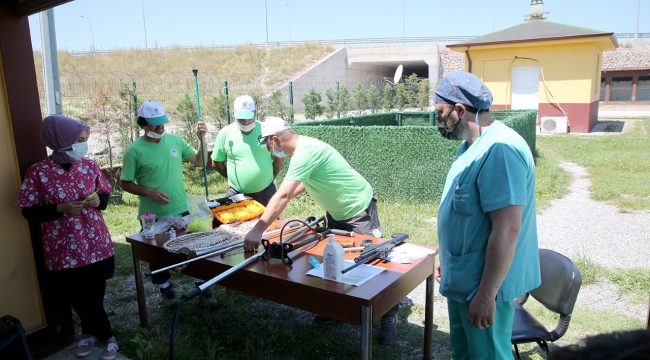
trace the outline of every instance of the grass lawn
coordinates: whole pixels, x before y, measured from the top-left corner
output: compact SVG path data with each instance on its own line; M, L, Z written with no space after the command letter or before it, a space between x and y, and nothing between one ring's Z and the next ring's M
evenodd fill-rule
M323 326L311 324L312 314L226 289L217 285L212 288L220 306L216 311L204 311L197 300L186 303L180 313L175 345L176 359L358 359L360 332L357 327L339 323ZM563 161L572 161L587 168L593 184L591 191L594 198L612 203L622 209L637 210L650 210L650 185L647 180L650 167L650 144L645 129L650 128L650 120L636 121L633 132L622 136L584 137L569 135L538 138L537 185L536 191L538 211L548 208L551 200L567 195L570 176L557 165ZM137 221L137 198L125 193L123 204L109 207L104 214L117 249L116 276L108 284L106 304L122 353L134 359L169 359L169 335L173 312L160 310L158 290L145 280L150 326L150 331L140 330L135 292L130 247L125 241L125 236L140 230ZM379 201L378 206L382 224L387 234L402 232L409 234L411 242L433 245L437 244L436 226L437 204L388 203ZM422 355L424 308L417 305L401 307L397 339L392 345L384 346L373 342L373 359L420 359ZM577 306L569 330L559 344L573 343L587 335L643 327L643 321L616 312ZM574 259L585 276L585 286L595 286L601 278L608 279L618 286L622 296L634 303L647 302L650 274L647 270L635 269L623 272L600 268L588 259ZM448 318L437 309L445 300L437 294L434 339L434 359L449 359L451 355ZM282 217L304 217L323 214L307 197L301 197L291 202ZM204 194L202 171L185 167L188 194ZM530 299L526 306L548 327L555 327L558 318ZM210 173L209 180L211 198L220 197L225 191L227 184L217 173ZM179 274L171 274L180 294L193 287L193 279ZM522 346L523 359L543 359L542 354L536 346Z

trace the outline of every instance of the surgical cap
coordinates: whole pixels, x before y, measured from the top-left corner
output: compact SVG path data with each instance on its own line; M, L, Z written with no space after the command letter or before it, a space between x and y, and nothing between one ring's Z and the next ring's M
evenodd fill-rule
M435 103L447 103L454 104L459 103L479 109L489 109L493 99L491 92L479 78L472 74L464 71L452 73L441 79L435 91Z

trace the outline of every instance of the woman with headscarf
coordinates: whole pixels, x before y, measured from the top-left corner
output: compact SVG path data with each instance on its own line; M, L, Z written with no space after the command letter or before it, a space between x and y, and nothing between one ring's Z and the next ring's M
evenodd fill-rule
M113 190L95 161L84 157L88 148L87 142L90 132L90 127L66 116L55 115L46 117L42 123L41 138L53 154L33 165L27 170L16 205L22 207L22 214L27 220L40 223L47 277L58 289L57 293L70 303L81 320L82 336L74 352L80 358L93 352L95 339L107 344L99 357L103 360L115 359L118 347L103 303L107 279L112 278L114 271L114 247L100 210L107 208L109 193Z

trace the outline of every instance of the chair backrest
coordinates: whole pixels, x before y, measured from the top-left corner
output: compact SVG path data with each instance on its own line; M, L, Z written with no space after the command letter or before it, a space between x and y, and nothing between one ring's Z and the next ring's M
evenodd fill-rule
M549 310L564 315L571 315L582 283L582 277L580 272L573 262L565 256L551 250L545 249L539 249L541 277L541 285L529 293Z

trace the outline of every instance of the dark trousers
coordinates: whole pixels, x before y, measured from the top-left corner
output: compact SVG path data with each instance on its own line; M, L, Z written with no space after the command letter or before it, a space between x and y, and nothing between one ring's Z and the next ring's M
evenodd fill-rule
M104 308L104 300L106 284L106 280L113 277L115 267L114 256L99 262L77 268L54 271L48 271L48 277L59 290L59 295L70 304L81 320L82 334L95 336L99 341L107 341L113 334L108 316Z
M259 192L255 193L244 193L244 195L252 198L261 204L267 206L271 198L276 192L276 188L273 180L267 187ZM228 197L242 193L231 187L229 187L224 197Z
M366 210L349 219L337 221L333 219L329 213L326 213L327 224L329 229L337 229L341 230L352 231L357 234L364 235L373 236L373 230L377 229L382 237L383 235L383 230L380 224L376 204L376 199L373 198ZM382 316L386 318L394 316L399 311L399 303Z

